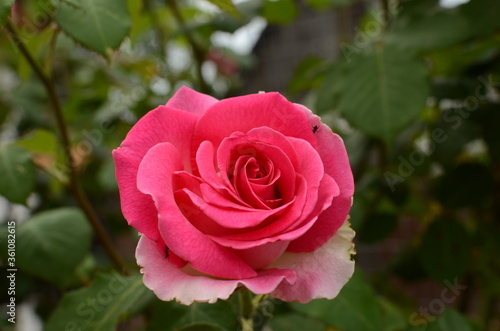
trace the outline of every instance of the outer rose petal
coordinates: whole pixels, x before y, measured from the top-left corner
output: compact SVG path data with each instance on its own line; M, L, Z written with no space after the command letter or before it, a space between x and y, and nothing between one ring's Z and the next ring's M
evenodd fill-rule
M190 112L196 115L200 115L204 113L209 107L218 102L218 100L208 95L200 93L189 88L190 87L182 86L167 103L166 106Z
M188 305L195 301L213 303L220 299L227 300L237 287L242 286L246 287L255 294L266 294L272 292L281 284L293 284L296 279L294 270L284 269L271 269L261 270L256 277L239 280L219 280L204 276L200 276L190 275L166 261L162 255L157 251L153 242L145 236L141 236L136 252L136 258L138 263L142 268L140 272L144 274L143 283L156 294L158 298L164 301L169 301L174 299L183 304Z
M198 121L193 137L193 154L202 141L210 140L216 149L224 138L229 137L235 132L239 132L246 133L255 128L268 126L286 136L291 136L303 139L310 142L316 148L316 139L313 134L306 113L302 111L291 103L278 93L266 93L264 94L255 94L221 100L205 111Z
M316 221L310 229L303 235L291 242L287 250L294 253L310 252L325 244L339 228L339 224L342 225L344 220L347 218L351 205L351 198L339 197L334 198L330 207L322 212L321 213Z
M158 143L169 142L181 150L189 150L193 130L197 119L194 115L181 111L167 108L163 105L147 113L131 130L119 148L112 151L116 169L116 176L120 191L121 209L128 223L142 233L155 240L159 239L157 212L151 197L145 195L138 190L136 186L137 173L140 162L149 149ZM190 164L189 155L185 154L184 163L187 168Z
M306 114L309 120L311 126L317 128L315 134L318 152L324 164L325 172L333 177L340 187L341 192L340 196L352 197L354 190L354 182L352 173L349 162L348 156L342 138L336 134L327 126L321 122L319 117L315 115L307 108L299 104L294 105L303 110Z
M297 280L293 285L282 282L274 292L270 295L284 301L297 301L301 303L306 303L312 300L321 298L332 299L337 296L341 289L347 282L351 278L354 271L354 262L351 257L355 252L352 240L355 233L350 227L350 223L346 220L343 225L327 243L315 251L308 253L285 253L269 267L278 268L288 268L294 270L297 275Z

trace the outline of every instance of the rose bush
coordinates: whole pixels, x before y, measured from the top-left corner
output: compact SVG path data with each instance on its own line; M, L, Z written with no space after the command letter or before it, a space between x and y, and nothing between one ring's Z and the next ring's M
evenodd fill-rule
M193 302L215 302L218 298L227 299L238 286L245 286L256 294L268 294L281 300L307 302L314 298L334 298L354 272L352 239L354 234L347 221L354 189L352 174L343 141L306 108L290 102L278 93L263 93L218 100L183 86L167 104L150 111L131 130L119 148L113 151L123 213L129 224L142 234L135 254L146 284L161 299L166 301L174 299L187 305Z

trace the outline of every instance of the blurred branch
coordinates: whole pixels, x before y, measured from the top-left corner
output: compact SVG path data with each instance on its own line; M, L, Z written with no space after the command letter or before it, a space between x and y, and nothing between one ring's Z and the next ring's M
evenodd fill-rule
M60 134L61 140L66 157L66 165L68 169L70 178L69 187L82 210L93 228L94 232L118 270L126 274L128 273L126 267L107 233L99 220L82 187L81 182L76 169L74 160L71 151L71 144L62 109L55 87L49 75L45 74L17 33L12 23L8 20L5 27L9 35L13 40L14 43L42 83L48 95L49 101L52 106L58 130Z
M183 18L178 6L176 0L166 0L166 4L170 9L179 27L184 34L186 38L191 46L192 50L196 63L196 70L198 78L200 85L200 92L205 93L209 93L210 91L209 87L205 81L203 77L202 70L202 65L205 59L205 52L203 48L195 39L191 32L186 25L184 18Z
M383 12L384 26L385 28L389 22L390 16L389 1L387 0L380 0Z

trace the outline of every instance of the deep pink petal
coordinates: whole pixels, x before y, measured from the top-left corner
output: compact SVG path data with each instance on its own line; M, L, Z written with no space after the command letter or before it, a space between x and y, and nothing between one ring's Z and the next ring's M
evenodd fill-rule
M277 241L278 242L268 243L263 245L250 248L242 250L233 250L233 252L243 259L247 263L252 267L257 270L261 269L268 266L283 254L288 246L289 242Z
M143 280L145 285L150 289L162 300L166 301L175 300L183 304L188 305L194 302L204 302L215 303L218 299L227 300L232 293L240 286L245 286L251 291L256 294L267 294L275 290L282 283L293 284L296 279L294 271L289 269L268 269L259 271L256 277L239 280L220 280L211 278L204 275L199 276L190 274L187 266L181 270L162 258L164 257L155 249L154 242L142 235L136 251L137 264L142 267L141 272L144 275Z
M290 137L288 138L293 145L300 161L300 174L303 176L307 183L307 190L306 201L304 205L303 215L308 216L316 205L318 197L318 190L321 181L324 175L324 170L321 158L315 149L307 142L301 139ZM325 194L330 194L335 197L339 192L335 192L325 192Z
M200 93L185 86L182 86L174 95L168 102L166 105L170 107L175 108L189 112L199 116L204 113L206 109L218 102L218 100L208 95Z
M215 153L213 144L208 141L203 141L196 152L196 162L200 176L205 182L216 190L228 200L231 200L247 207L251 209L251 206L243 201L229 181L227 179L226 175L223 180L215 167Z
M344 222L348 215L352 202L351 198L339 196L334 198L330 207L321 213L312 227L303 235L291 242L290 246L288 247L288 251L298 253L312 251L326 243L336 232Z
M130 225L154 240L159 239L157 212L152 199L138 190L136 186L137 173L140 162L149 149L158 143L169 142L181 150L189 151L192 134L197 118L193 115L182 111L170 109L164 106L160 106L146 114L130 131L120 147L112 152L116 168L116 175L120 194L121 208L124 216ZM190 168L190 160L189 153L184 153L183 162L186 167Z
M297 279L293 286L284 282L280 284L276 290L271 293L271 296L286 301L297 301L301 303L306 303L312 300L321 298L332 299L337 296L340 290L347 282L351 278L354 271L354 260L352 260L352 256L355 252L352 240L354 236L354 231L350 228L348 220L344 224L326 244L312 252L299 254L286 252L270 266L274 268L289 268L294 270L297 274Z
M277 195L285 202L290 201L295 194L295 177L296 171L290 158L280 147L261 142L249 141L246 135L239 135L227 138L222 141L217 152L217 158L221 177L234 173L234 168L237 163L237 159L241 156L250 156L258 161L262 163L268 161L273 163L274 169L279 169L281 174L279 179L275 183Z
M141 192L151 195L157 208L159 217L159 229L162 237L170 249L181 258L189 262L193 267L202 272L219 277L237 279L252 277L256 275L255 271L233 253L215 243L197 229L185 218L175 200L172 184L174 171L182 171L182 166L179 152L171 143L161 143L150 149L143 159L139 167L137 179L137 185Z
M294 200L291 201L277 208L265 210L261 209L253 209L247 210L235 209L228 207L221 207L216 205L212 205L208 203L203 199L189 190L184 190L194 204L206 215L222 226L228 228L238 229L255 227L271 217L277 217L283 213L290 205L294 204Z
M287 136L291 136L303 139L308 141L315 147L316 141L308 120L307 114L295 106L278 93L266 93L264 94L255 94L244 96L225 99L220 101L205 111L197 123L193 139L193 145L195 149L205 140L211 141L216 148L224 138L228 137L235 132L239 132L246 133L254 128L263 127L268 127Z
M347 154L342 138L336 134L332 132L330 128L322 123L319 117L315 115L307 108L301 105L295 104L298 108L303 110L305 114L307 114L311 126L316 128L315 136L317 143L317 149L323 161L325 172L334 178L340 188L340 195L344 197L351 197L354 193L354 181Z
M313 211L304 219L299 222L296 221L297 213L296 209L300 204L293 205L281 218L265 227L257 230L246 233L236 234L217 237L211 236L213 240L226 247L232 247L240 249L258 246L267 243L279 241L293 241L308 232L318 219L318 216L332 204L332 200L339 191L337 184L330 176L325 175L322 180L318 195L318 200Z

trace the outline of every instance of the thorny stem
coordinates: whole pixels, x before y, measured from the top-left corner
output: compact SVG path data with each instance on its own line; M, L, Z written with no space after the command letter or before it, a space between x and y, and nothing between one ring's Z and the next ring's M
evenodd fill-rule
M98 239L104 247L106 252L118 270L125 274L128 274L127 268L98 218L83 189L75 164L74 159L71 153L71 145L60 102L54 85L49 75L45 74L40 67L13 27L12 23L8 20L5 26L14 43L42 83L48 95L49 100L53 110L61 140L66 157L66 165L68 169L70 179L68 185L72 193L91 225Z
M184 34L186 38L191 46L194 57L196 61L196 70L198 78L200 85L200 92L209 94L210 90L208 86L203 77L202 70L202 65L205 59L205 53L202 46L197 42L192 34L189 30L181 13L177 4L176 0L165 0L172 13L176 21L179 28Z

